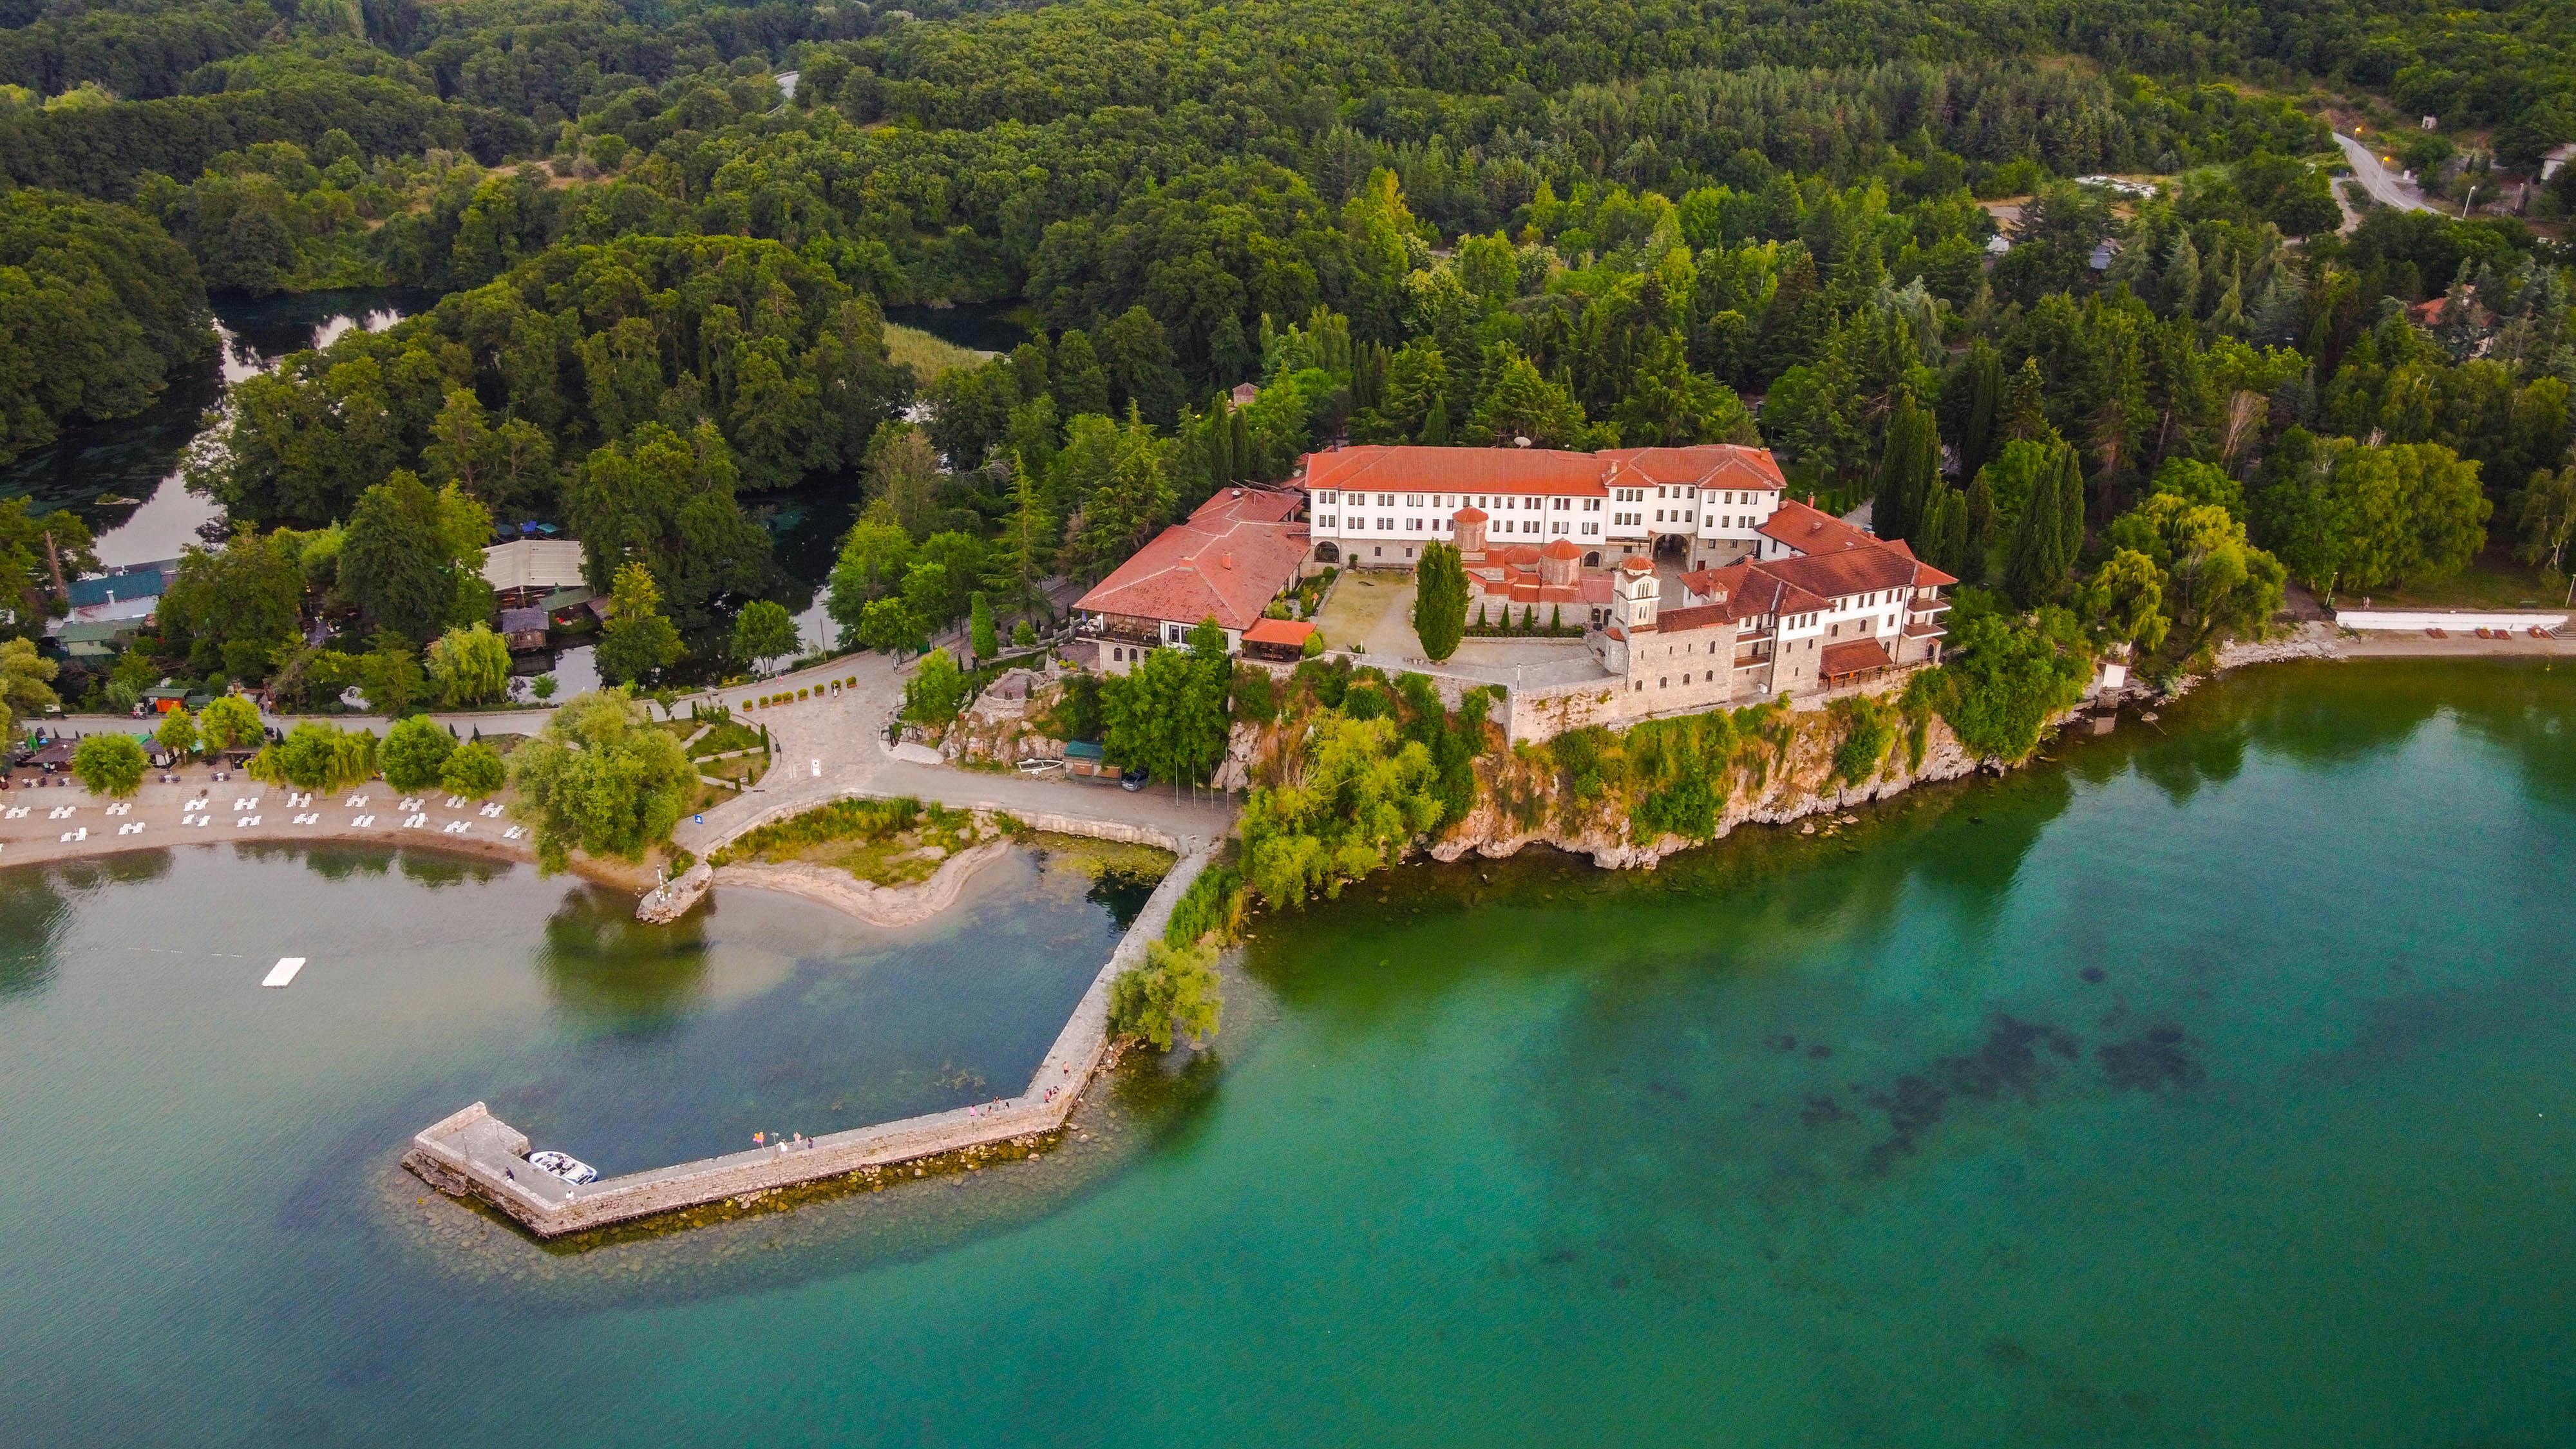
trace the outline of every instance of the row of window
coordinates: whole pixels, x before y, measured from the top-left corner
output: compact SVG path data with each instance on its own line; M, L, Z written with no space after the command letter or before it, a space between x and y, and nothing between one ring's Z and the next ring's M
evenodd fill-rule
M1512 494L1459 494L1457 507L1471 502L1490 511L1546 511L1552 504L1557 511L1571 511L1572 496ZM1751 490L1707 490L1705 499L1699 496L1702 491L1688 486L1658 487L1653 490L1657 499L1671 498L1729 505L1748 505L1771 499L1772 495ZM1408 493L1401 495L1405 507L1453 508L1447 494ZM1646 502L1646 488L1615 488L1609 491L1613 502ZM1336 506L1346 501L1338 490L1319 490L1310 495L1315 506ZM1383 508L1397 507L1397 493L1374 494L1375 506ZM1351 492L1346 502L1354 506L1369 506L1371 495L1364 492ZM1584 498L1586 510L1598 510L1604 501L1599 498Z

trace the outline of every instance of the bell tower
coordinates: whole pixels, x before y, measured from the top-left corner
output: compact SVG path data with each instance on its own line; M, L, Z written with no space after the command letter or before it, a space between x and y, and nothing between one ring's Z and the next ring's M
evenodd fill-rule
M1621 564L1614 580L1614 619L1630 635L1655 629L1659 598L1659 582L1650 559L1632 556Z

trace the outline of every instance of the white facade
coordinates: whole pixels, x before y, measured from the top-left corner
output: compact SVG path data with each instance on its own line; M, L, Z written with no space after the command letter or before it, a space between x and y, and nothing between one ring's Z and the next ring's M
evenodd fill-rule
M1595 485L1552 491L1392 492L1330 489L1309 490L1310 533L1316 545L1333 544L1341 562L1357 566L1404 566L1416 560L1421 543L1452 538L1452 515L1470 506L1488 514L1487 547L1539 546L1566 537L1585 550L1589 566L1603 566L1676 539L1689 567L1705 567L1752 555L1759 540L1758 528L1779 507L1779 488L1708 487L1684 484Z

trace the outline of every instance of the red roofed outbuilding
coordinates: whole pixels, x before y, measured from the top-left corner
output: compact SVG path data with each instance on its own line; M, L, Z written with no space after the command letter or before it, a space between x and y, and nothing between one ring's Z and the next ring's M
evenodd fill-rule
M1304 500L1295 492L1255 488L1224 489L1131 556L1076 603L1080 634L1096 645L1100 669L1122 674L1150 648L1181 644L1198 623L1212 618L1226 633L1229 652L1240 649L1245 631L1261 622L1265 607L1296 582L1309 548L1307 527L1297 519Z

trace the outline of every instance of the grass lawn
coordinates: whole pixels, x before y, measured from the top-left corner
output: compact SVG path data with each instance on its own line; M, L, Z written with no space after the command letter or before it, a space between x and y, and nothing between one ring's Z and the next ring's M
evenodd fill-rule
M2369 607L2380 609L2514 609L2562 607L2565 600L2564 587L2545 589L2536 570L2515 560L2507 548L2491 547L2467 569L2454 577L2401 587L2368 591ZM2360 608L2363 595L2348 592L2338 595L2337 603L2344 608Z
M732 781L746 787L758 781L767 771L771 762L768 753L756 753L718 761L699 760L696 767L701 776ZM710 785L701 782L690 808L693 813L701 813L739 794L739 790Z
M1316 622L1329 647L1340 648L1366 643L1392 607L1409 596L1410 575L1390 575L1379 577L1347 569L1337 578Z
M974 814L911 801L842 800L748 832L716 855L717 864L748 860L776 863L803 862L849 872L856 879L890 887L925 881L951 855L1000 836L1002 827L980 825Z

